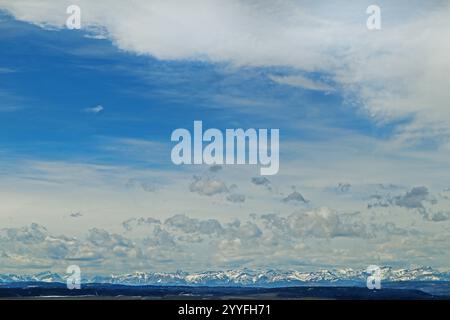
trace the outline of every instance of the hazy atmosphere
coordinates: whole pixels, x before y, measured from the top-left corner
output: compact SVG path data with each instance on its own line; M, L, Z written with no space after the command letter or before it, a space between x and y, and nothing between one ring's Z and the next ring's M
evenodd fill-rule
M311 1L144 1L50 1L0 0L0 273L28 274L43 271L63 272L74 263L90 274L130 273L137 271L196 271L239 269L319 270L341 268L364 269L370 265L410 268L428 265L441 271L450 270L450 6L448 1L377 1L382 11L381 30L368 30L366 9L372 1L335 1L326 5ZM171 132L182 127L192 132L195 120L202 121L204 129L251 128L279 129L279 171L273 175L261 175L259 165L175 165L171 160ZM66 8L74 4L81 8L81 29L68 29Z

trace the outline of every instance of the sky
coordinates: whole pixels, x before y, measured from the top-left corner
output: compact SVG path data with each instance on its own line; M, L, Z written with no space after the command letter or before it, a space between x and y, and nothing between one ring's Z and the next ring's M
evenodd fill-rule
M0 0L0 273L31 273L45 270L64 271L68 265L77 264L89 273L102 274L142 271L199 271L237 268L317 270L323 268L365 268L371 264L401 267L426 266L450 270L450 169L450 90L450 7L447 1L380 1L382 30L368 30L366 26L368 1L338 1L331 3L312 1L130 1L62 1ZM171 133L178 128L193 129L194 120L202 120L204 128L272 128L280 130L280 171L274 176L261 176L257 165L177 166L171 162ZM66 8L74 3L81 8L81 30L68 30Z

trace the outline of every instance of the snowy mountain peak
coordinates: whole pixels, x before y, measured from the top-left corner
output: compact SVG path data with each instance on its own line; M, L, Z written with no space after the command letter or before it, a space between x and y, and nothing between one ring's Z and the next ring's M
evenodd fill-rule
M152 272L137 271L133 273L105 276L83 277L83 283L100 283L134 285L165 285L169 286L178 285L211 286L283 286L324 284L348 284L364 286L368 275L365 270L356 270L349 268L344 269L320 270L311 272L295 271L277 271L273 270L259 271L243 269L220 271L209 271L197 273L189 273L178 271L174 273ZM394 282L399 281L450 281L450 272L440 272L428 267L421 267L410 269L394 269L390 267L382 267L382 281ZM35 282L64 282L67 276L47 271L32 275L0 274L0 283Z

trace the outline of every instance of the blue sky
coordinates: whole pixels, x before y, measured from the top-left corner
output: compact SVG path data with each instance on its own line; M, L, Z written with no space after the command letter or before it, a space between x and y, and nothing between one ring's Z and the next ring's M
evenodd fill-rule
M373 264L402 266L427 265L445 269L449 267L448 232L450 226L448 169L450 144L448 97L450 44L441 35L449 35L448 6L438 0L405 8L406 3L382 1L383 29L375 32L366 30L366 3L349 2L328 6L307 1L285 1L276 6L266 2L248 4L240 1L195 1L189 5L173 1L137 2L136 7L126 8L120 3L80 1L83 29L65 29L65 3L47 0L38 5L25 1L0 1L0 214L1 270L28 272L52 268L64 270L67 263L75 261L93 273L128 272L139 270L194 270L238 268L280 268L363 267ZM194 120L202 120L205 128L280 128L280 174L262 180L255 166L225 166L214 169L203 166L174 166L170 160L170 135L175 128L192 128Z
M44 159L64 159L68 157L90 161L122 162L131 163L136 159L126 155L118 155L101 148L105 139L122 138L152 140L169 143L167 138L174 129L180 127L191 128L195 119L203 120L206 126L221 128L280 128L285 140L303 140L321 138L321 127L350 130L368 136L383 137L391 133L391 125L375 125L365 113L358 111L358 106L346 104L339 92L326 93L312 90L302 90L274 82L270 77L297 74L291 67L254 67L238 68L227 63L212 63L197 61L162 61L149 56L143 56L119 50L111 41L86 38L84 31L57 30L45 30L27 23L17 21L3 13L1 53L2 68L10 70L1 74L4 92L8 92L2 114L1 127L8 135L2 135L2 144L5 149L23 156L33 156ZM104 109L98 114L86 111L100 104ZM320 79L323 75L319 73L310 73L310 79Z

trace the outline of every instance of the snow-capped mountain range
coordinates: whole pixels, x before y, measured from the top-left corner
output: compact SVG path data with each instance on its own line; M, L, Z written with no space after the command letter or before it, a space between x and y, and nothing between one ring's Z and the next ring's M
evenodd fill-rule
M184 285L197 286L263 286L267 287L305 285L339 285L348 284L365 286L368 273L364 270L355 270L349 268L345 269L322 270L311 272L266 270L267 271L257 271L245 269L222 271L212 271L196 273L177 272L173 273L139 272L118 275L82 277L82 283L99 283L110 284L180 286ZM407 281L450 281L450 272L440 272L429 267L424 267L409 269L394 269L390 267L382 267L382 281L390 282ZM0 284L27 282L45 282L50 283L54 282L65 283L68 276L50 272L43 272L31 275L0 274Z

